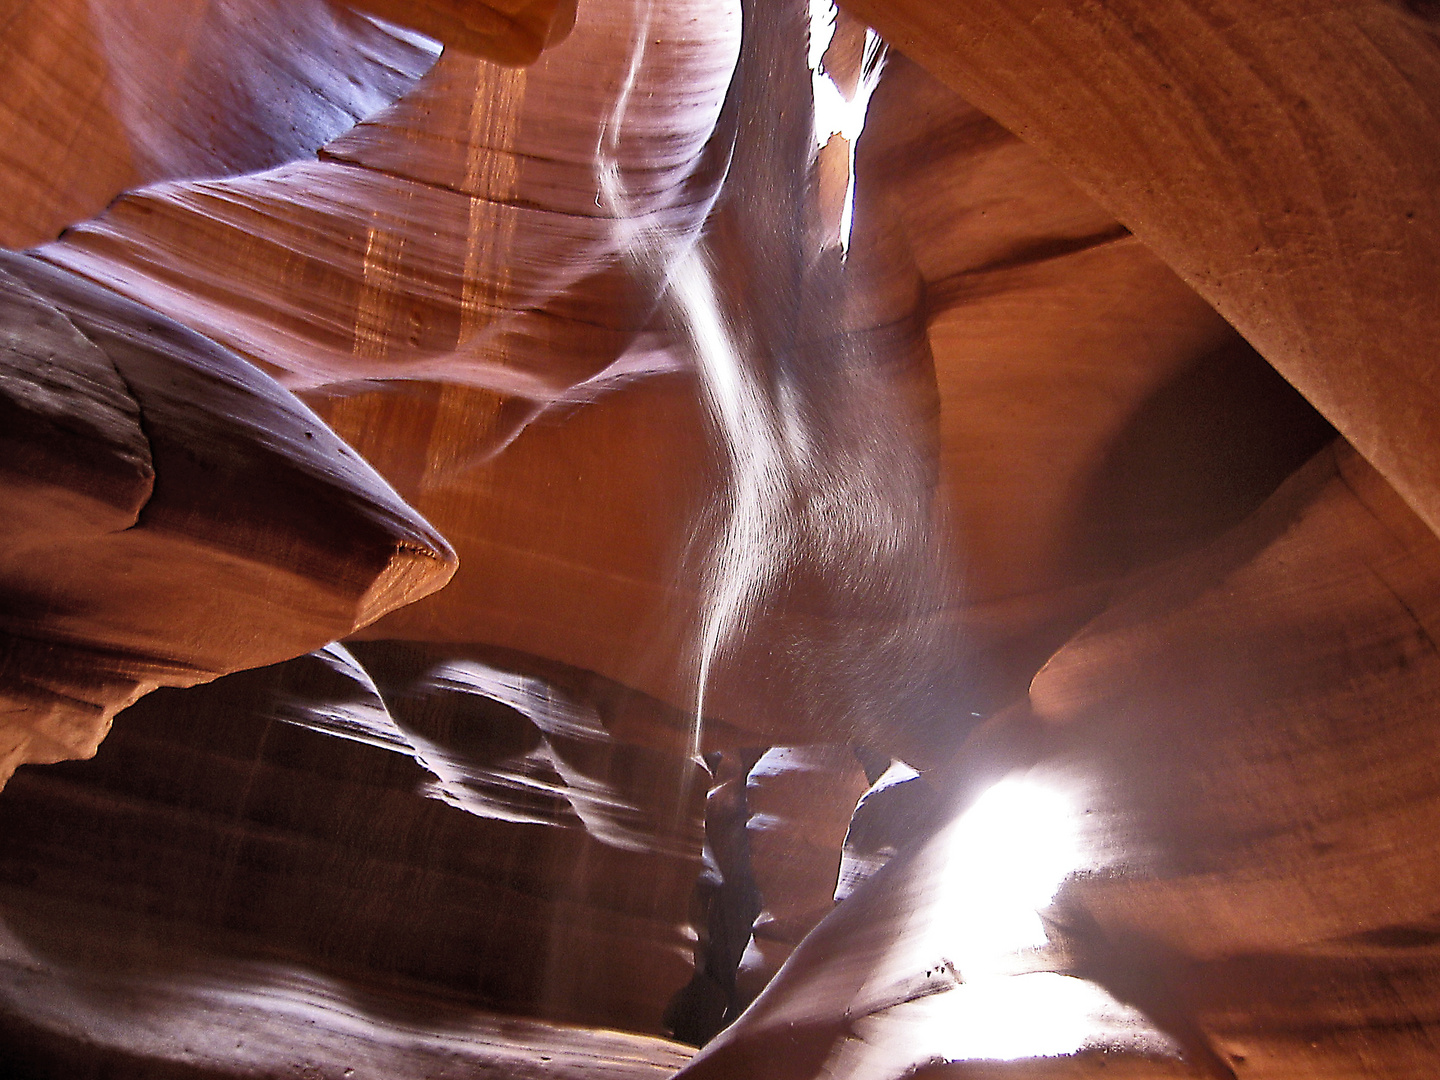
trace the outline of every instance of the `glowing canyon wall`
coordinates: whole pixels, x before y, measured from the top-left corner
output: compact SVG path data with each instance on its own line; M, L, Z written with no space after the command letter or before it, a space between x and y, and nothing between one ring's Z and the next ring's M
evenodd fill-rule
M1440 1058L1440 748L1431 719L1440 692L1440 447L1429 352L1440 328L1440 24L1428 3L1246 0L845 0L602 0L513 2L17 0L0 17L0 599L0 1073L29 1078L839 1077L1431 1077Z

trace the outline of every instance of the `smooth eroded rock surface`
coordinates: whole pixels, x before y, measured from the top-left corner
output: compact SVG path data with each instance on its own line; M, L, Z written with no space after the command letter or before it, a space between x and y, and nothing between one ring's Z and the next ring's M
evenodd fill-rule
M97 213L125 189L165 178L232 175L311 157L319 146L402 94L434 61L436 44L323 0L295 0L282 4L258 0L220 4L155 4L129 0L36 2L22 0L7 6L0 57L0 245L17 248L54 238L62 229Z
M27 256L0 255L9 300L4 309L11 364L2 388L13 419L6 436L25 444L6 464L13 536L0 558L5 604L0 623L5 709L3 767L6 776L22 761L49 761L92 754L115 712L158 685L187 685L305 651L373 620L391 608L439 587L453 571L453 555L445 541L295 398L238 357L161 316Z
M47 903L85 903L154 925L161 942L219 932L237 954L362 976L404 978L439 995L460 995L508 1012L659 1034L665 1004L690 976L692 957L686 922L700 859L699 812L704 772L682 757L623 740L609 731L667 711L657 703L579 673L538 674L523 660L474 649L437 652L402 643L373 642L352 653L340 647L189 690L157 692L129 709L95 761L17 774L6 793L0 875L21 906L43 912ZM108 948L126 948L134 931L121 926Z
M0 1051L32 1077L686 1076L716 1080L1153 1077L1430 1080L1437 1057L1435 643L1440 487L1430 354L1435 332L1437 18L1428 3L1253 0L847 0L845 12L795 0L196 3L17 3L0 28L0 243L37 246L0 264L0 765L90 754L116 711L135 699L93 761L20 770L0 800ZM650 1036L709 1043L696 1055Z

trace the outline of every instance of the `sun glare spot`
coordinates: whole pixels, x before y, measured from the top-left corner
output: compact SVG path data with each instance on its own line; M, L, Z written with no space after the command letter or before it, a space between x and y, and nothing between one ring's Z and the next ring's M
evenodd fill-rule
M1096 983L1045 969L1046 928L1039 915L1051 904L1063 880L1086 864L1077 809L1064 791L1022 774L998 782L935 839L933 847L933 891L918 918L924 930L891 959L897 963L880 979L889 981L854 1027L856 1035L836 1058L836 1070L855 1080L874 1080L895 1075L894 1062L899 1054L915 1065L936 1061L1012 1060L1064 1056L1089 1048L1169 1054L1174 1047L1133 1008L1121 1003Z
M827 1065L831 1074L853 1080L892 1080L902 1059L910 1069L936 1062L1003 1061L1061 1057L1089 1049L1174 1057L1177 1048L1133 1007L1119 1001L1097 983L1049 969L1047 928L1041 918L1067 877L1091 865L1090 836L1082 831L1078 799L1065 786L1018 773L992 786L929 844L915 867L925 886L912 916L912 927L861 994L852 1033Z
M858 81L848 95L826 69L825 55L835 37L839 12L834 0L809 0L810 29L808 63L812 76L815 145L822 148L835 134L843 137L848 157L848 179L838 230L838 241L844 253L848 254L853 224L855 193L855 148L864 127L870 100L879 83L887 50L884 42L874 30L866 28Z
M1047 939L1038 912L1048 906L1064 878L1079 867L1081 860L1074 811L1062 793L1023 778L1006 778L985 792L950 828L946 843L948 857L943 873L936 928L944 954L966 982L1003 971L1018 952L1044 946Z
M964 1061L1007 1061L1068 1055L1089 1046L1164 1052L1166 1043L1151 1036L1143 1018L1133 1008L1119 1003L1099 987L1084 980L1049 972L1034 972L1012 976L986 978L915 1000L887 1012L883 1028L873 1023L857 1025L863 1037L888 1048L889 1053L880 1055L883 1076L884 1059L903 1045L917 1064L929 1060Z

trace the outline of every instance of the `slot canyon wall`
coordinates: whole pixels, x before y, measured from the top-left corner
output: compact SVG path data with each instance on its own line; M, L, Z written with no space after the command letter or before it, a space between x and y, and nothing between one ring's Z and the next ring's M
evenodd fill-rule
M1440 330L1440 14L1399 0L843 0L422 0L11 0L0 22L0 849L0 1075L22 1078L432 1080L462 1076L898 1080L902 1077L1430 1078L1440 1057L1440 416L1430 355Z

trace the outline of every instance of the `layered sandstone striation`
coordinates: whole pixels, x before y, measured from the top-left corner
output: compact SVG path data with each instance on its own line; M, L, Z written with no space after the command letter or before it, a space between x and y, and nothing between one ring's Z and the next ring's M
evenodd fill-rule
M96 757L17 772L0 798L0 1041L23 1075L439 1077L456 1075L774 1077L1428 1077L1435 1061L1435 610L1440 591L1432 382L1436 33L1426 4L964 0L808 5L793 1L150 4L20 4L0 29L0 244L0 319L0 766ZM1023 915L1021 936L989 901L1045 862L1056 836L1074 841Z
M374 21L348 7L317 2L278 5L264 1L187 5L71 0L49 3L24 1L7 7L0 80L0 208L0 246L23 247L55 238L61 230L99 212L124 190L162 179L234 175L311 157L317 148L400 95L430 67L438 50L433 42Z
M847 0L846 8L873 23L900 49L1034 146L1128 227L1233 325L1368 457L1433 527L1434 458L1414 450L1433 443L1433 387L1423 343L1433 338L1433 264L1437 241L1433 104L1439 85L1433 5L1395 0L1277 5L1265 0L1108 5L1104 10L1066 0L919 2L889 5Z
M1426 878L1434 796L1433 742L1414 718L1432 707L1430 613L1437 540L1427 527L1354 451L1339 443L1321 452L1250 517L1207 547L1132 578L1103 613L1056 653L1034 680L1026 702L994 718L963 750L947 785L960 815L989 783L1011 771L1066 797L1083 816L1078 854L1045 922L1048 941L1039 951L1014 950L983 985L996 995L1015 984L1015 1022L1042 1031L1074 1023L1044 995L1014 982L1042 975L1089 983L1151 1022L1151 1053L1166 1046L1189 1062L1181 1076L1421 1076L1430 1068L1434 888ZM964 1022L942 1004L967 992L936 970L960 902L941 885L954 848L943 830L865 884L811 936L753 1009L696 1059L694 1076L731 1075L753 1069L778 1045L790 1046L789 1076L847 1068L902 1070L944 1050L943 1027ZM997 1076L1089 1075L1112 1065L1150 1075L1149 1053L1078 1057L993 1068ZM1005 883L978 878L969 886L982 891Z
M3 474L13 507L3 561L4 722L0 766L6 776L22 761L52 761L92 754L115 712L158 685L188 685L311 649L443 584L454 570L450 547L307 408L252 366L197 334L81 279L24 256L0 255L6 293L8 439L17 444Z
M323 966L361 993L378 979L405 980L462 1001L542 1017L658 1033L661 1013L690 973L686 922L699 863L699 803L706 789L693 762L615 737L606 726L639 728L664 706L581 674L516 669L516 658L375 642L351 652L341 646L187 691L158 691L128 711L96 763L18 775L5 803L10 930L34 946L44 971L62 975L67 963L46 944L64 930L47 909L68 904L108 912L162 941L183 941L224 961Z

